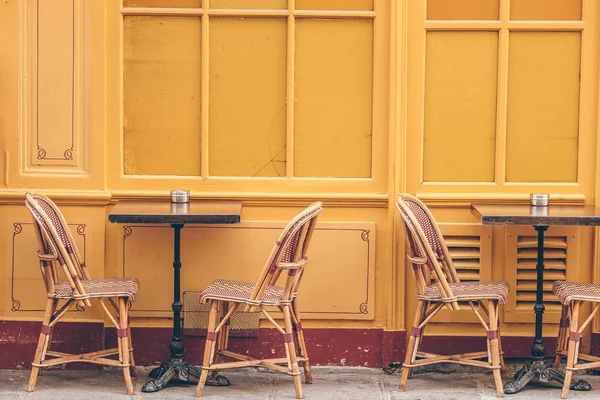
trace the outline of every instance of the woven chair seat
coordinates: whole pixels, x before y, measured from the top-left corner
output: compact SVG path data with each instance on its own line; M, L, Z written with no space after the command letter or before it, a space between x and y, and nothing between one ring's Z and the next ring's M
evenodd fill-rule
M72 289L69 284L65 282L55 285L55 293L47 295L50 298L64 299L75 298L87 298L110 297L129 297L133 302L137 299L139 287L139 282L137 278L114 278L83 280L81 282L86 293L85 295L74 295Z
M480 300L487 299L497 299L500 303L505 304L508 298L509 286L506 281L483 281L479 282L461 282L449 283L450 288L455 297L454 301ZM423 295L417 295L421 300L432 301L443 301L438 287L434 284L426 287Z
M200 293L200 301L205 302L212 299L228 301L234 301L252 304L257 304L278 305L284 303L283 299L284 289L278 286L268 285L261 299L253 300L249 300L255 287L255 283L222 279L217 279L210 284L207 288Z
M554 281L552 290L557 296L560 302L564 305L568 305L573 300L600 302L600 284L584 283L580 282L558 281Z

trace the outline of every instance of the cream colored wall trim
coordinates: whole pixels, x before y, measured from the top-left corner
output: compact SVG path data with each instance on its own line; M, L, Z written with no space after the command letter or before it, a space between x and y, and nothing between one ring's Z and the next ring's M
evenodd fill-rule
M407 131L406 120L407 88L406 84L407 58L407 0L392 1L391 5L390 74L390 119L389 123L390 137L390 160L394 160L390 165L389 193L393 194L389 197L389 225L393 231L390 237L392 262L389 283L387 289L390 302L387 318L387 329L404 329L406 319L404 302L406 286L404 282L406 259L405 237L401 234L402 226L395 205L397 195L406 191L407 176L406 155Z
M29 189L5 190L0 190L0 204L24 204L25 193L30 192L40 193L49 197L60 205L105 205L109 204L111 197L111 193L108 191L88 191L66 190L47 190L35 188L31 188Z
M471 203L476 202L505 204L516 203L527 203L529 200L529 194L519 194L515 193L511 194L485 193L465 193L461 194L453 193L418 193L417 197L425 202L430 206L459 207L468 207ZM582 194L558 194L550 193L550 200L551 204L566 204L580 205L585 203L586 197Z
M270 207L274 206L289 207L305 206L307 202L318 201L323 201L326 206L335 207L366 208L388 208L388 196L384 194L365 195L361 194L303 193L276 194L264 193L226 193L220 192L202 193L192 192L190 197L195 198L233 200L241 200L244 206L261 207L261 206ZM0 204L9 204L22 203L26 192L41 193L55 200L58 204L67 205L104 205L121 200L168 199L170 193L163 191L146 191L142 192L134 191L99 191L57 190L46 190L34 188L27 189L7 190L0 190Z
M388 208L388 194L347 194L325 193L250 193L228 192L192 192L190 194L192 198L202 198L232 200L242 200L245 206L304 206L309 201L323 201L326 206L343 207L376 208ZM168 192L162 191L112 191L112 200L131 199L168 198Z

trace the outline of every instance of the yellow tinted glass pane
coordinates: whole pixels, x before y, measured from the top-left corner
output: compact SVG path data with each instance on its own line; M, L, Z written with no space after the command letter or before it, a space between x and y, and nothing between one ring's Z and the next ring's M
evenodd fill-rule
M510 17L514 20L581 20L582 14L582 0L510 0Z
M368 20L311 20L299 19L297 23L296 33L295 112L295 175L317 177L371 177L371 159L373 79L373 23Z
M374 0L296 0L296 9L305 10L303 9L316 10L373 10L373 6Z
M123 24L124 112L124 174L181 175L200 175L200 129L201 23L199 18L154 17L126 16Z
M497 32L429 32L427 36L426 57L425 111L424 132L424 180L440 182L490 182L494 180L497 69L498 37Z
M283 19L255 18L212 18L210 28L210 84L209 175L230 176L285 176L286 114L286 53L287 21Z
M283 9L287 8L287 0L210 0L210 8L221 8L244 9Z
M577 176L579 102L580 40L580 32L513 32L510 36L509 62L506 179L515 182L576 182Z
M432 20L497 20L499 17L499 0L427 0L427 19Z
M123 7L141 7L164 8L202 8L202 0L123 0Z

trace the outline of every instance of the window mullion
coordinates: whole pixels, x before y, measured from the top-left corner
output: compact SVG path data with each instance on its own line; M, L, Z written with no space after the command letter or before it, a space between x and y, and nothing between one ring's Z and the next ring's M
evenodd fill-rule
M500 18L501 26L498 39L498 75L497 98L496 135L495 168L495 181L497 185L504 185L506 174L506 147L507 127L508 73L509 32L508 27L510 8L510 4L509 0L501 0L500 5Z
M202 21L201 56L201 144L201 177L205 180L209 175L209 78L209 28L210 28L208 11L210 6L209 0L204 0L203 5Z
M294 125L295 109L294 105L295 91L294 81L295 73L295 0L288 0L288 8L289 12L288 21L287 44L287 58L286 62L287 82L287 89L286 142L286 177L291 179L294 175Z

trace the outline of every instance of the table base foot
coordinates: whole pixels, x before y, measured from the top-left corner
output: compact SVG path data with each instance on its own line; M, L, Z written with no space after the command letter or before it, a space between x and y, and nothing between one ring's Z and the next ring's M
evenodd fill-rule
M166 387L169 381L196 383L199 378L201 373L201 369L180 359L173 359L164 362L158 367L152 370L148 375L155 380L145 383L142 387L142 392L154 392L159 391ZM206 384L208 386L229 386L230 382L225 376L219 375L215 376L209 375ZM196 378L196 381L190 380L190 377Z
M520 391L531 381L536 377L540 383L548 383L551 381L555 381L564 384L564 374L553 366L552 364L548 364L543 361L535 361L526 365L517 372L514 377L515 381L504 384L504 394L514 394ZM570 386L570 390L587 391L591 390L591 385L587 382L583 380L571 380Z

